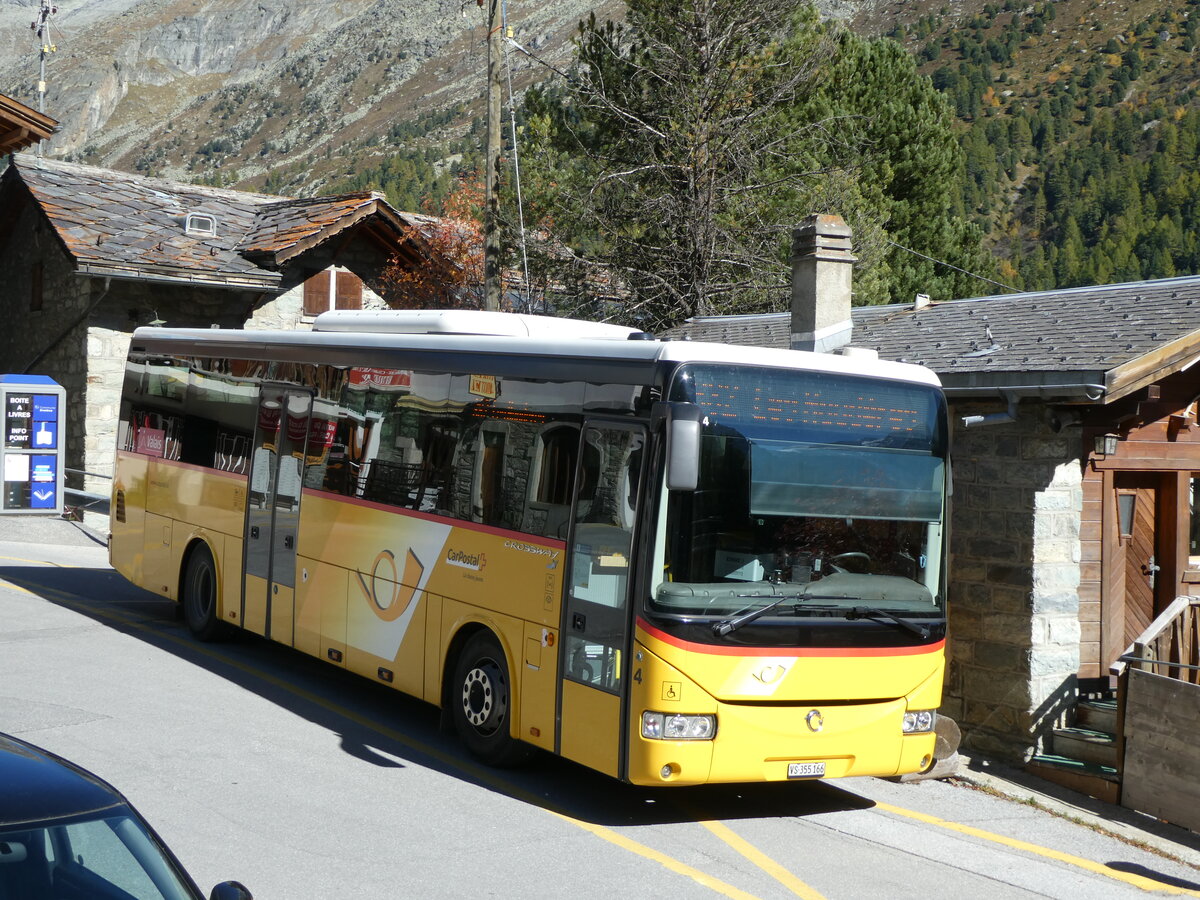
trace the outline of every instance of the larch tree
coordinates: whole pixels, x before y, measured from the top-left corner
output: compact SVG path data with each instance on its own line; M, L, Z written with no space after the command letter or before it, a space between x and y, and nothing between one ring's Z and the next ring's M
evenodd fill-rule
M769 310L785 302L792 228L809 212L842 214L853 227L860 261L856 302L881 302L893 297L888 279L904 267L891 261L902 236L915 251L979 263L978 233L959 219L949 200L963 169L948 107L895 43L860 39L836 24L822 23L811 6L798 0L630 0L623 22L581 22L570 77L527 93L523 110L522 167L526 204L544 245L534 248L534 267L560 288L556 302L561 312L618 319L653 331L691 316ZM899 290L906 300L923 270L910 264Z
M387 263L372 286L393 309L483 309L482 292L484 267L483 230L480 214L483 201L483 183L477 176L462 179L444 202L442 214L424 216L418 220L413 240L421 249L423 265L415 266L406 258L396 253Z

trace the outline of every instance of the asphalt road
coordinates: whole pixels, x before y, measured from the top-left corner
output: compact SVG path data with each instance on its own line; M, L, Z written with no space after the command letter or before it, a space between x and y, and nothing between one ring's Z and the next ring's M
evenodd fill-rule
M503 771L479 767L438 725L437 710L257 637L204 646L192 640L168 603L131 586L108 568L105 549L86 532L61 520L0 518L0 727L89 767L121 788L164 836L205 890L227 877L242 880L260 900L304 898L712 896L778 898L1111 898L1182 895L1200 897L1200 870L1188 864L1190 849L1160 841L1158 853L1032 806L952 782L901 784L873 779L783 785L657 790L629 787L545 754L523 769Z

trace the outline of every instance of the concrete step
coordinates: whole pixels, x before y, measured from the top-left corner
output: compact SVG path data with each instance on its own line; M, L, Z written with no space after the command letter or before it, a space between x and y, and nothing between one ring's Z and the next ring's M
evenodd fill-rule
M1045 780L1115 805L1120 802L1120 776L1115 768L1054 755L1039 755L1033 757L1025 766L1027 772Z
M1054 755L1116 769L1118 764L1115 737L1112 733L1075 727L1055 729L1052 738Z
M1075 726L1094 731L1114 734L1116 730L1117 714L1117 701L1113 700L1083 700L1077 703L1075 710Z
M1086 762L1076 759L1050 754L1042 754L1033 756L1029 765L1036 765L1061 771L1090 776L1114 782L1120 782L1120 775L1115 767Z

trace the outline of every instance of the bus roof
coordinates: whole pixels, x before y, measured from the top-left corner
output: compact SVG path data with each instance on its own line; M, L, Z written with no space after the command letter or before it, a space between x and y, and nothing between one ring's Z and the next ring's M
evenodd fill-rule
M629 383L651 383L653 370L661 363L708 362L833 372L936 385L940 382L931 370L913 364L879 360L872 352L839 355L704 342L660 340L631 328L572 319L493 312L453 310L441 311L339 311L318 315L313 331L139 327L133 334L133 348L154 352L380 367L419 368L422 356L452 357L465 369L511 375L532 374L527 368L568 370L564 377L579 378L578 365L595 364L597 376Z
M556 338L584 337L625 340L632 334L639 333L636 329L605 323L547 316L476 310L338 310L322 313L316 317L311 330L319 332L344 332L390 334L450 334Z

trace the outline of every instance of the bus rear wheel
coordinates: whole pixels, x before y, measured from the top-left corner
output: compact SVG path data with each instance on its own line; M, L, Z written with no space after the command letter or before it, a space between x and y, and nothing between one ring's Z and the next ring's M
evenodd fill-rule
M491 632L481 631L469 638L457 660L450 702L452 716L457 733L472 754L486 764L494 766L513 766L529 758L532 748L511 736L512 697L506 660L502 649Z
M215 565L211 552L202 544L195 548L189 556L185 571L182 594L182 602L184 618L188 628L197 639L205 642L217 640L223 636L225 629L217 614L217 582Z

